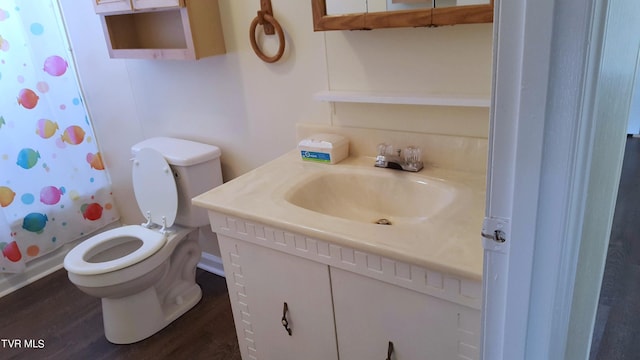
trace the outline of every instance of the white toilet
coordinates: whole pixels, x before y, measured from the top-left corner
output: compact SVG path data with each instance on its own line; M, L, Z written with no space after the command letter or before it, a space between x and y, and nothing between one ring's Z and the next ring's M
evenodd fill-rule
M185 140L159 137L142 141L132 147L133 159L132 175L136 201L147 220L146 224L125 226L98 234L79 244L66 255L64 262L70 281L87 294L102 298L103 319L106 338L112 343L127 344L142 340L154 334L193 307L201 299L202 291L195 281L195 270L201 254L198 238L198 227L209 225L206 210L191 206L191 198L221 184L220 151L217 147Z

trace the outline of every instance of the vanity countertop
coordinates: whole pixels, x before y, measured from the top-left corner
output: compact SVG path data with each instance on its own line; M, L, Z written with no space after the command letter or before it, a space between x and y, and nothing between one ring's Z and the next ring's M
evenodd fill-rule
M333 165L302 161L296 149L268 163L194 198L193 203L200 207L344 246L478 281L482 280L483 262L483 252L480 234L484 215L485 197L485 174L476 172L465 172L433 167L426 164L424 169L417 173L413 173L373 167L374 157L350 157L337 164ZM348 173L363 169L367 171L388 172L395 177L423 177L430 180L443 181L454 186L458 195L454 201L438 214L425 221L387 226L350 220L327 215L296 206L286 200L288 192L303 180L327 172Z

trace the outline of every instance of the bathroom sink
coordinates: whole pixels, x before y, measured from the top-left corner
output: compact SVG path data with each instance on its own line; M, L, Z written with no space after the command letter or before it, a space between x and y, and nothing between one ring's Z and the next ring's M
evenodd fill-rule
M374 167L375 157L353 156L333 165L302 161L296 149L245 174L194 198L194 204L208 209L213 228L225 236L255 238L260 244L277 249L292 247L296 253L316 252L328 256L337 250L343 258L344 264L353 264L359 254L338 251L340 246L429 268L482 280L483 249L478 239L484 216L486 174L428 166L417 173ZM383 260L372 258L371 269L380 269ZM390 226L376 223L385 218Z
M299 181L285 194L285 200L291 204L317 213L354 221L384 225L392 225L404 223L421 223L439 213L455 200L457 192L455 187L442 180L389 170L365 169L361 170L319 173Z

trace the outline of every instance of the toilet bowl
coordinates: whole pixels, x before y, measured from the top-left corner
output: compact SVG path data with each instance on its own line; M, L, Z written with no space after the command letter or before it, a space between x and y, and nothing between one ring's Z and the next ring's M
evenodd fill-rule
M112 343L127 344L142 340L156 333L197 304L203 295L195 280L195 270L201 256L197 226L185 226L174 224L178 212L179 194L175 179L188 174L204 164L213 168L213 174L219 174L219 149L213 146L168 138L156 138L135 149L132 175L137 204L148 220L142 225L129 225L107 231L94 236L74 247L66 256L64 262L70 281L85 293L102 299L103 319L106 338ZM191 176L191 180L181 186L202 193L201 187L213 187L221 183L221 177L214 176L215 183L210 179L198 180L199 176ZM187 148L189 156L171 160L181 169L172 168L158 149L175 152L176 147ZM192 213L187 216L191 219L202 214ZM190 163L179 160L198 159ZM195 221L188 225L202 223Z

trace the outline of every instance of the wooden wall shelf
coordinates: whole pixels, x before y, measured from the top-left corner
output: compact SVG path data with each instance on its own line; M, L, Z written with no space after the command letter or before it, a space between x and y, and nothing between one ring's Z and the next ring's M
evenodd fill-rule
M120 10L113 13L106 13L96 10L100 15L109 52L111 58L163 59L186 60L193 60L226 52L222 30L217 0L190 0L186 1L176 1L174 6L130 9L127 13ZM133 4L146 2L138 1Z

